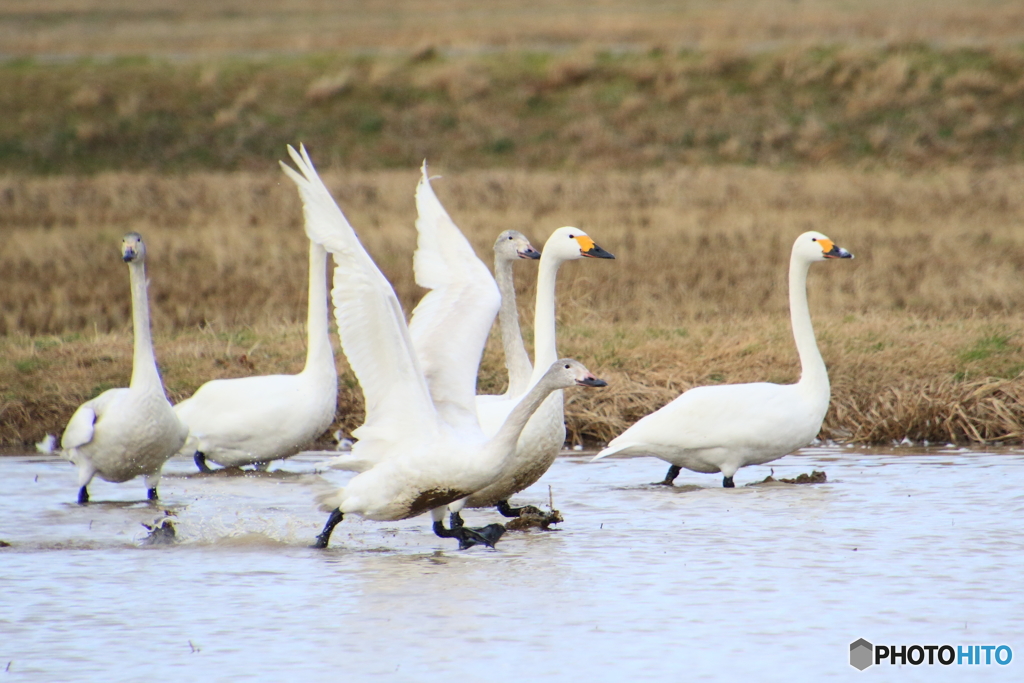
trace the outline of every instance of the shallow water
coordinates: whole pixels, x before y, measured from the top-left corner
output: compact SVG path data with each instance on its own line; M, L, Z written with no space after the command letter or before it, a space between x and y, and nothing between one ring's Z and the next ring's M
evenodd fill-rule
M770 466L745 468L736 475L737 489L721 489L718 476L684 472L673 489L645 484L662 478L667 465L656 459L612 460L591 464L580 454L560 458L542 482L516 498L518 502L547 503L549 483L565 520L558 532L508 533L495 549L456 550L454 541L431 535L427 516L394 524L345 519L325 552L307 548L326 518L311 502L319 487L346 480L345 473L316 474L316 459L291 459L269 475L257 477L190 476L191 461L174 459L165 467L160 506L134 502L145 496L142 480L116 485L96 480L89 489L95 504L77 506L74 467L52 456L0 457L0 538L12 546L0 549L0 678L12 680L302 680L491 680L821 680L1020 680L1024 659L1024 514L1024 453L972 453L948 449L878 453L860 449L815 448L772 463L776 478L824 469L830 481L816 485L744 486L769 474ZM1010 645L1015 657L1009 666L877 666L862 673L848 665L849 643L862 637L876 644ZM166 510L172 510L180 542L172 546L143 546L146 528ZM500 521L492 511L467 511L470 525Z

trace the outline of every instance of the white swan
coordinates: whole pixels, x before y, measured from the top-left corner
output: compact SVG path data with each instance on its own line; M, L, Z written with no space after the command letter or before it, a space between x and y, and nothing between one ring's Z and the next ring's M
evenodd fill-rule
M443 261L430 265L425 254L416 267L435 285L417 309L433 312L422 319L416 333L422 345L440 344L430 370L432 389L418 363L411 332L392 288L369 257L319 177L303 147L301 156L289 145L289 152L301 175L283 164L284 171L297 185L302 196L307 234L334 254L336 264L332 296L343 350L363 389L367 413L365 423L357 429L347 468L361 472L343 488L320 497L321 505L332 512L315 545L326 548L334 527L350 512L373 520L398 520L431 511L437 535L458 538L463 548L479 542L492 545L503 529L497 524L477 530L460 527L445 530L442 521L446 505L486 485L515 453L515 443L530 414L552 389L575 385L603 385L580 364L571 360L559 361L516 408L494 439L485 437L476 422L474 406L476 367L468 371L466 359L480 358L489 328L499 305L497 288L479 290L478 283L451 277ZM453 245L452 254L463 248ZM441 358L457 359L447 364Z
M535 483L550 467L565 441L565 431L562 392L554 392L533 415L519 438L516 457L491 485L471 495L467 500L450 506L456 516L463 505L474 508L496 506L503 516L516 517L524 508L512 508L507 501L509 497ZM562 227L554 231L544 245L540 258L536 298L534 332L535 361L526 387L534 386L549 365L557 359L555 307L555 284L559 267L567 261L588 258L614 259L613 255L602 249L583 231L573 227ZM494 435L519 400L525 395L525 389L513 394L511 389L503 395L477 395L476 406L481 426L485 434ZM514 291L511 298L511 313L515 312ZM506 329L503 324L502 333L506 338Z
M321 245L311 241L309 249L309 271L307 325L308 344L305 365L300 373L293 375L275 375L213 380L203 384L191 397L174 406L176 414L190 429L190 435L183 452L193 456L200 471L208 471L207 459L229 468L255 464L260 467L273 460L293 455L304 445L323 433L335 418L337 400L337 372L328 332L328 312L326 279L327 253Z
M186 440L188 430L176 416L166 397L153 352L145 270L146 246L138 233L129 233L123 237L121 249L123 260L129 265L134 333L133 370L129 387L108 390L81 405L71 417L61 439L62 455L78 467L79 505L90 500L87 488L95 474L110 482L123 482L144 474L149 500L157 500L157 487L164 462L174 455Z
M850 253L836 245L823 234L811 231L800 235L792 247L789 274L789 298L792 327L801 365L801 379L795 384L757 383L698 387L691 389L657 411L646 416L609 443L593 460L611 456L654 455L672 464L662 484L670 486L682 467L698 472L709 473L722 472L724 487L734 487L733 476L740 467L772 461L812 442L818 433L829 404L830 389L827 371L817 346L808 308L806 278L811 263L828 259L853 258Z

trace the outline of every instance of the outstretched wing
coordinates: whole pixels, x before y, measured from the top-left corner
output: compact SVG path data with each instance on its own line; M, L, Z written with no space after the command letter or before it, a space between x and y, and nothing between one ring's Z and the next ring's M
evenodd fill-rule
M362 388L366 405L366 421L355 433L360 451L374 450L375 442L394 443L399 434L428 440L435 435L438 427L437 415L417 361L402 309L390 284L375 265L317 173L304 147L300 147L301 155L289 145L289 153L300 173L281 163L285 172L296 184L302 197L306 231L309 238L322 245L333 254L336 264L331 295L342 348Z
M478 368L491 326L500 306L501 298L493 276L447 213L432 189L425 161L416 193L418 244L413 260L416 283L430 290L415 308L409 327L413 345L434 403L441 417L450 424L460 424L464 421L476 422L475 396Z

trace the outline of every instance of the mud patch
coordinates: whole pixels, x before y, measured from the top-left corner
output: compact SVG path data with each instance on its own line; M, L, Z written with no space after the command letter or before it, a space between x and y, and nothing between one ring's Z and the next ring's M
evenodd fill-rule
M552 524L558 523L564 521L564 519L558 510L553 509L546 512L532 506L528 506L522 513L505 524L506 531L526 531L532 529L548 530Z
M758 486L788 484L793 485L818 484L827 482L827 477L825 471L812 470L811 474L803 473L794 478L784 478L776 479L771 475L760 481L748 484L748 486Z

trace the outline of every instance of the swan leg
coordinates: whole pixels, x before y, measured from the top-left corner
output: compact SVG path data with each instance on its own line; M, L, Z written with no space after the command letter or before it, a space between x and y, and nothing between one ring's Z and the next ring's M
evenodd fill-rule
M723 488L736 488L732 476L723 476Z
M443 538L456 538L459 542L459 549L464 550L480 543L492 549L506 530L501 524L491 524L484 527L474 528L460 526L449 529L445 528L443 521L433 521L433 530L436 535Z
M654 485L659 485L672 486L675 479L679 474L681 470L681 467L676 465L671 465L667 472L664 480L659 482L655 482Z
M258 462L253 464L254 468L254 471L265 472L268 468L270 463L269 462Z
M194 455L194 461L199 471L203 473L209 473L213 471L212 469L208 467L206 458L205 454L197 451Z
M495 506L497 511L504 517L513 518L521 517L524 514L542 515L543 513L540 509L530 505L519 507L512 507L507 500L502 500Z
M78 473L78 482L79 486L78 501L78 505L86 505L89 501L89 496L87 487L95 475L95 470L88 462L83 459L79 464Z
M344 515L339 508L335 508L331 513L321 533L316 538L314 544L310 547L322 549L327 547L332 533L336 525L343 520Z
M452 511L449 516L449 524L450 528L454 529L459 528L464 526L464 521L461 516L460 511Z
M147 499L150 501L158 501L157 487L162 473L158 471L155 473L150 475L146 475L145 480L147 488Z

